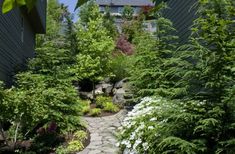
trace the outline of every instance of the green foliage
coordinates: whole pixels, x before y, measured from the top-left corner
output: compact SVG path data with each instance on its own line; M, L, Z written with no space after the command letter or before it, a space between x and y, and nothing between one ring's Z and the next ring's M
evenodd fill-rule
M124 6L122 13L122 18L125 20L131 20L133 18L134 10L131 6Z
M105 106L105 103L110 102L112 102L112 98L111 97L103 96L97 96L96 101L96 106L102 108Z
M99 15L94 18L88 18L88 21L84 22L81 18L77 26L77 31L78 49L81 53L77 55L77 60L75 66L74 64L74 69L77 79L80 80L89 78L93 83L93 85L97 82L110 75L110 69L108 65L110 61L111 52L113 51L114 47L114 43L113 39L109 36L108 37L108 33L107 29L103 26L103 21L104 21L100 13L97 5L94 6L96 7L89 8L92 10L89 10L89 14L97 14ZM86 11L84 7L81 11L81 12Z
M61 30L64 24L63 21L66 20L68 12L67 8L62 5L57 1L59 0L51 0L47 2L47 9L46 24L47 22L46 30L46 34L41 35L37 35L36 40L36 47L40 48L44 46L44 43L48 43L48 41L53 41L57 46L58 47L62 47L66 45L66 38L62 35Z
M96 2L92 0L90 1L81 7L79 13L80 20L78 21L83 25L87 25L90 21L95 20L98 18L101 18L101 14L99 12L99 7L96 3Z
M89 55L85 55L79 54L77 57L77 62L75 66L74 67L74 71L78 80L86 79L90 78L89 79L93 81L97 81L102 80L103 75L102 77L103 70L101 68L100 57L93 58Z
M77 0L77 4L76 5L75 10L84 4L90 1L88 0Z
M4 85L2 81L0 81L0 106L1 110L0 117L0 127L2 127L2 122L4 122L9 119L13 116L13 113L8 111L10 111L13 110L14 106L14 104L8 104L4 101L5 97L7 97L10 91L11 90L5 90Z
M90 101L86 100L80 100L80 103L82 107L82 113L85 114L89 113L90 109Z
M90 110L90 115L93 116L97 116L101 115L101 109L99 108L95 108Z
M28 71L17 74L15 78L15 86L9 89L3 90L2 95L4 94L4 98L1 106L4 110L1 114L0 122L9 122L13 124L12 128L9 131L9 138L15 138L13 140L30 138L35 137L37 129L51 121L55 121L58 127L58 132L63 134L77 130L81 126L79 118L81 114L81 107L78 100L77 92L72 85L73 75L70 66L74 61L73 53L64 45L68 43L65 40L59 33L60 32L62 23L61 18L64 11L56 0L48 1L48 33L46 36L42 36L38 38L39 41L37 51L37 56L29 61Z
M103 21L102 18L99 17L94 20L90 20L87 25L86 27L80 26L78 26L77 39L78 37L78 47L81 52L81 53L89 55L93 58L100 57L102 63L107 63L108 58L111 52L114 48L114 42L111 37L107 35L109 33L103 25Z
M119 107L116 105L112 103L112 97L102 96L98 96L96 99L96 106L104 110L104 111L111 112L115 113L115 112L119 111Z
M82 108L82 112L84 115L89 113L90 109L90 106L83 106Z
M167 154L172 152L173 150L174 152L175 153L183 153L192 154L196 154L197 148L196 150L197 146L195 144L188 142L185 140L180 139L182 138L172 137L168 137L164 139L159 145L160 148L161 146L161 151L164 151L163 154Z
M9 12L10 11L17 6L21 6L26 5L29 10L30 11L34 6L36 2L36 0L4 0L2 8L2 12L5 13Z
M45 153L49 153L53 150L51 149L54 148L60 145L63 140L63 139L59 137L57 133L53 132L45 132L45 134L42 134L35 137L32 143L32 145L28 151L26 152Z
M127 56L122 54L118 54L118 55L113 57L110 63L111 70L112 74L111 79L113 82L116 82L121 80L129 76L130 74L130 69L133 64L133 57L131 56Z
M74 137L79 140L81 141L85 141L83 140L87 139L87 134L88 136L87 132L86 132L82 130L78 131L77 130L74 134Z
M80 141L76 140L77 141L71 141L68 146L67 148L67 152L70 153L74 152L81 151L84 147L82 143Z
M103 110L109 112L115 113L119 111L119 107L111 102L106 102L103 107Z
M159 17L157 21L158 29L155 40L150 34L146 33L139 34L139 36L136 36L134 40L134 44L136 44L136 53L134 56L134 62L130 78L134 86L134 91L137 96L147 96L155 94L162 95L160 96L174 97L177 93L174 91L178 89L174 87L177 80L174 76L174 70L171 70L172 66L178 63L178 59L174 58L174 53L176 49L176 45L172 41L176 41L177 37L172 35L174 31L172 24L169 20L162 17Z
M200 0L198 3L198 14L199 18L195 20L192 34L189 44L181 46L176 53L173 54L175 47L171 42L176 38L170 35L172 30L171 23L163 18L159 18L157 22L158 24L157 39L151 43L151 39L147 34L140 37L149 39L135 39L137 52L134 74L130 79L133 81L136 92L140 91L139 96L152 95L158 95L170 98L181 98L181 100L155 99L145 98L141 103L137 105L124 121L120 144L122 148L128 148L129 152L140 153L184 153L195 154L199 153L203 154L212 153L233 153L234 149L235 116L234 95L234 75L235 57L234 38L235 28L234 30L235 4L233 0ZM145 43L141 44L142 40Z
M234 73L233 69L234 65L234 35L235 31L233 27L234 27L234 8L230 8L235 6L234 2L227 0L225 1L214 1L210 2L206 1L200 1L200 5L199 12L200 18L194 21L193 33L189 45L182 46L181 58L191 58L191 61L186 61L185 63L186 65L182 68L188 71L184 76L184 80L188 80L190 82L183 82L189 85L188 89L189 93L188 96L197 99L204 100L209 100L216 103L221 101L223 97L227 95L226 91L232 88L233 82ZM222 12L220 11L223 7L226 11Z
M52 75L56 73L61 74L60 78L61 76L63 79L63 74L70 73L65 70L68 70L69 64L73 63L73 61L75 60L71 59L72 55L71 51L63 48L59 49L56 46L56 44L57 43L48 41L47 43L44 43L43 47L39 48L37 48L37 55L34 59L29 61L29 68L35 73L50 75ZM63 70L63 72L60 71Z
M179 70L185 73L182 77L182 79L180 83L182 87L185 87L187 94L184 98L198 100L206 102L204 107L206 114L196 113L202 116L202 118L195 121L196 125L193 129L195 134L194 138L202 138L207 141L207 153L214 153L220 151L224 153L234 150L233 146L229 146L234 144L230 141L234 139L234 133L235 127L232 126L235 120L234 113L235 109L234 104L234 73L233 69L235 65L234 62L235 58L234 37L235 32L234 28L234 19L235 15L234 10L235 3L230 0L215 0L211 1L199 1L199 18L195 20L193 28L192 27L193 32L190 40L190 44L180 48L181 51L179 56L184 63L185 64L180 66ZM227 146L220 144L227 142ZM186 110L190 113L193 113L189 110Z
M140 34L144 33L143 32L143 22L142 18L137 18L139 19L128 21L124 21L124 23L122 25L122 33L126 36L127 36L129 42L132 43L134 38Z
M201 145L195 143L191 143L186 140L175 137L174 136L185 132L185 130L190 128L193 123L194 119L199 117L186 114L181 107L184 104L178 101L173 101L157 97L158 98L154 98L144 97L141 102L137 105L133 109L124 120L123 125L121 132L120 139L120 148L128 148L129 152L146 153L154 153L158 154L167 153L188 153L186 152L195 153L200 153L202 148L200 147ZM180 121L179 118L187 119L187 122ZM201 108L197 102L195 102L195 107ZM184 117L179 116L184 113ZM187 135L191 135L189 132ZM189 121L191 124L190 126ZM187 152L183 151L186 150Z
M103 26L107 29L108 33L108 36L112 37L114 39L117 37L118 33L117 28L115 24L115 20L114 16L111 15L110 8L108 7L106 7L105 10L103 17Z
M65 39L68 40L68 47L73 54L74 55L76 55L79 51L77 49L77 41L75 27L73 21L74 17L73 19L73 14L70 14L68 10L66 10L64 14L65 14L65 26L66 24L65 29L66 27L65 32Z
M55 121L59 127L62 132L71 131L80 126L78 115L80 111L79 104L77 100L77 94L75 88L65 82L57 81L53 81L57 83L57 87L55 88L50 78L39 74L33 74L29 72L17 74L18 88L12 88L10 93L5 99L5 104L13 104L14 108L11 112L15 115L11 117L11 122L20 122L23 134L24 134L31 130L35 127L40 123L46 123L50 121Z
M88 135L86 132L81 130L82 131L78 131L74 133L74 137L73 140L68 143L68 145L64 146L65 145L60 146L56 149L56 153L61 154L65 154L78 152L83 150L84 148L83 142L87 139L87 135Z
M102 21L103 28L104 26L107 31L107 36L114 38L117 36L117 29L115 25L114 24L114 18L111 14L110 12L110 8L108 7L106 7L104 14L101 14L99 11L99 7L95 1L91 0L80 8L79 15L80 19L79 21L81 25L85 26L91 21L97 20L97 18L102 18L103 22Z

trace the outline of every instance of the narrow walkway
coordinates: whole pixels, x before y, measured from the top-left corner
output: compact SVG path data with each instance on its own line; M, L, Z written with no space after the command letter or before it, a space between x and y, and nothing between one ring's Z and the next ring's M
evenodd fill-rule
M94 117L96 118L88 117L84 117L84 119L88 124L88 130L90 131L91 139L90 144L82 151L77 154L118 154L119 152L119 148L115 145L117 142L115 135L117 128L121 126L121 123L127 112L126 110L121 110L116 114L111 116L101 117Z

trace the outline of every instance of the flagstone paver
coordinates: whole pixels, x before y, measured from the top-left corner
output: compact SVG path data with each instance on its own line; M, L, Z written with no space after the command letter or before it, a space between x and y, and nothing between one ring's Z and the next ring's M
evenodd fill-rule
M84 117L83 119L87 122L88 126L88 130L90 131L91 141L90 139L90 144L82 151L77 154L116 154L120 153L119 149L116 145L117 141L115 136L117 129L117 128L121 126L121 123L125 116L127 112L126 110L122 110L116 114L111 116L101 117L94 117L96 118L90 117Z

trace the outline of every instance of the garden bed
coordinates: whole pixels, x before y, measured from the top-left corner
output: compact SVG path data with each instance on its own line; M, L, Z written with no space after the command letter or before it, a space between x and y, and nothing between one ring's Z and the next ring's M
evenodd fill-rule
M90 133L86 128L82 128L82 129L70 134L68 133L65 135L58 134L56 131L50 132L42 130L42 129L38 131L38 135L32 139L24 140L19 140L15 143L11 141L8 141L8 145L0 144L0 153L3 154L14 154L23 153L28 154L26 153L33 154L74 154L86 148L90 143Z

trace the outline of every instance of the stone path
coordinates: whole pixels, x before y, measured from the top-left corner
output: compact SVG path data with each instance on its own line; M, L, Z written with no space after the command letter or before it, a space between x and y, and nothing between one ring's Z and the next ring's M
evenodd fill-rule
M127 112L126 110L122 110L116 114L111 116L101 117L94 117L96 118L88 117L84 117L84 119L88 124L88 130L90 131L91 139L90 144L82 151L77 154L117 154L119 153L119 149L116 145L117 141L115 137L115 135L117 128L121 126L121 122L124 118Z

